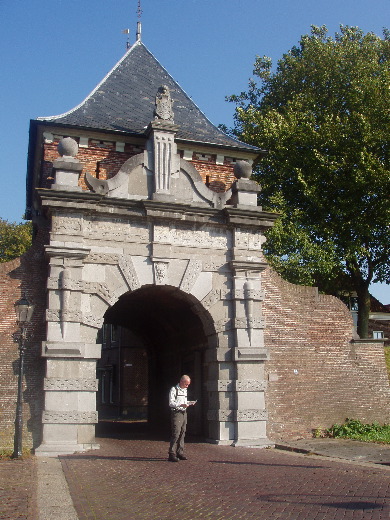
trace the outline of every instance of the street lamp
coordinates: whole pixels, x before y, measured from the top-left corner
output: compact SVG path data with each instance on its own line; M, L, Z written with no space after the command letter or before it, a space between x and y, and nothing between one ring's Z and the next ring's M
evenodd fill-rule
M31 319L33 313L34 307L23 295L14 305L18 324L19 326L19 331L14 334L14 341L19 343L19 352L20 358L18 376L18 388L15 424L14 449L12 458L20 458L22 455L22 434L23 420L22 411L23 403L22 390L24 367L25 343L27 335L27 326Z

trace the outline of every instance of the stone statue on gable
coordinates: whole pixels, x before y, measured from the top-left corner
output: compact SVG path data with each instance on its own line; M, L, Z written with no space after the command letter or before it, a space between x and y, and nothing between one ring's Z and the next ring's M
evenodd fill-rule
M155 119L160 119L168 121L173 122L174 116L173 110L172 106L173 104L168 86L162 85L158 90L156 97Z

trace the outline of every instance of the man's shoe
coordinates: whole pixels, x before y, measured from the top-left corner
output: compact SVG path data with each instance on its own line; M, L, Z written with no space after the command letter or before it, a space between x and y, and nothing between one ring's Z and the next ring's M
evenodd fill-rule
M182 455L179 455L178 453L177 458L177 459L182 460L188 460L186 456Z
M169 454L168 461L173 462L178 462L179 460L179 458L172 454Z

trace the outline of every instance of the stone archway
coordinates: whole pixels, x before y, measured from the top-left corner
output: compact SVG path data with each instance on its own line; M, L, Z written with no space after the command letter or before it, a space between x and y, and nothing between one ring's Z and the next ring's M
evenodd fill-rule
M43 428L43 441L37 452L42 454L81 451L93 447L98 416L96 409L96 363L102 353L98 336L106 315L126 325L130 315L138 316L132 326L141 325L156 367L163 368L161 383L155 387L174 384L181 372L188 372L194 364L207 366L207 377L201 371L199 379L204 381L201 394L208 395L207 410L202 412L200 430L213 442L228 444L266 444L265 374L264 364L268 357L264 344L262 309L261 272L266 268L261 256L263 228L269 226L268 215L256 210L247 219L240 208L217 209L171 202L127 200L120 211L112 217L101 200L90 194L83 194L84 204L82 210L53 209L51 243L45 248L49 261L47 324L47 341L43 342L42 353L46 359L45 396L45 409L42 416ZM174 344L180 363L167 361ZM149 410L165 409L156 403ZM161 375L157 368L151 371L154 377ZM109 316L113 307L119 314ZM158 398L151 392L151 402ZM163 363L157 358L163 354Z
M192 380L190 395L198 400L197 407L191 410L192 419L189 429L191 434L207 436L207 413L208 409L206 384L207 376L204 360L208 344L208 338L205 332L205 320L209 323L209 331L212 324L212 319L195 298L172 286L158 286L150 285L122 295L115 304L106 311L104 319L106 324L122 332L106 349L103 341L102 357L98 363L98 370L105 374L105 366L111 383L111 408L119 417L129 419L143 418L154 431L163 432L169 427L169 412L167 404L167 395L170 387L177 382L182 373L188 373ZM106 397L101 407L103 412L110 407Z

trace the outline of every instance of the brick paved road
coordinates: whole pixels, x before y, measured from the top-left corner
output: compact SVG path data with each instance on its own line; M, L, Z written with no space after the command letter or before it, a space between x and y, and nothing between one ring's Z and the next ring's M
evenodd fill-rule
M0 460L0 520L36 520L38 516L36 505L36 462L34 458L20 460Z
M99 439L102 449L83 454L60 457L77 513L80 520L198 520L202 519L215 520L279 519L284 520L389 520L390 470L382 466L364 466L273 450L238 448L188 442L186 453L190 460L177 463L166 462L167 443L160 440L150 441L145 438L140 440L112 439Z

